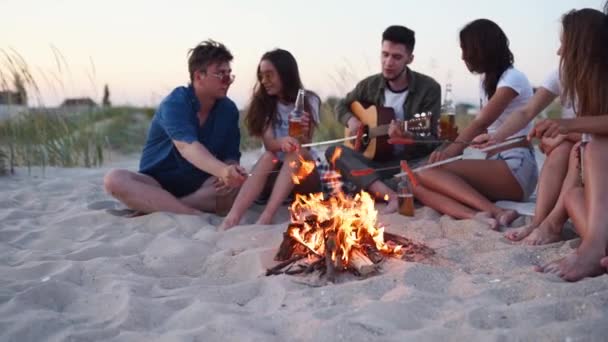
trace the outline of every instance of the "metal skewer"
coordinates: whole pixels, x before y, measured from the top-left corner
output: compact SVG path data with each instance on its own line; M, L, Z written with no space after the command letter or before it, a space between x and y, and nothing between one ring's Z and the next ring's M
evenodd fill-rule
M515 137L507 140L501 143L492 145L478 150L481 152L486 152L515 143L522 141L527 138L524 135L519 137ZM440 161L435 163L429 164L416 168L411 171L416 172L421 171L442 165L459 160L464 158L464 154L462 154L457 156ZM394 177L400 177L407 176L407 172L400 172L402 173L395 174Z

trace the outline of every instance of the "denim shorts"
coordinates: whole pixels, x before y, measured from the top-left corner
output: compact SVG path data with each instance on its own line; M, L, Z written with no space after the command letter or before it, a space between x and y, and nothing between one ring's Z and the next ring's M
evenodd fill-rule
M524 194L522 201L526 201L535 191L538 180L538 169L533 149L524 147L518 147L502 151L486 159L489 160L502 160L506 162L511 172L521 187Z

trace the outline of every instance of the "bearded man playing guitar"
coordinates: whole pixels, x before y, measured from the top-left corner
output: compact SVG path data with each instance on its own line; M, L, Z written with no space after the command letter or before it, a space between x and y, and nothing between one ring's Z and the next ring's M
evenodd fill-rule
M440 113L441 87L433 78L411 70L408 66L414 59L415 32L403 26L390 26L383 32L381 58L382 72L362 80L336 107L337 119L347 127L347 135L354 135L361 132L360 128L362 124L368 125L372 122L378 125L384 123L387 128L388 136L375 138L372 144L375 151L371 154L369 149L359 151L349 148L333 147L326 150L326 158L330 159L336 148L342 148L342 153L334 164L344 179L353 183L360 189L364 189L378 197L389 200L382 213L393 213L399 208L395 191L396 181L387 181L392 175L398 172L398 168L364 175L353 176L352 170L374 169L398 166L401 160L406 160L414 164L424 160L438 145L423 143L407 145L390 145L386 143L386 138L414 138L413 134L406 130L400 123L414 118L416 113L427 113L429 132L424 136L416 136L416 140L438 140L437 125ZM386 107L392 109L394 117L387 122L379 116L367 120L363 117L367 114L355 109L360 107L358 103L372 105L372 109Z

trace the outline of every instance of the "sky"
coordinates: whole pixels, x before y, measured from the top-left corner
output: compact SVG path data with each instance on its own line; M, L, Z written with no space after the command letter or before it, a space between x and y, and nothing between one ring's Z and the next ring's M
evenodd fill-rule
M90 97L100 103L103 93L103 85L108 84L112 103L121 105L156 106L174 87L188 84L187 51L202 41L210 38L224 43L235 57L232 66L236 79L228 94L241 108L247 105L255 82L257 64L264 52L277 48L289 50L297 59L305 87L320 94L323 99L329 96L342 96L355 86L357 81L380 70L381 33L390 25L405 25L416 32L415 58L410 68L434 77L442 85L450 81L453 85L453 95L457 102L478 103L478 76L470 74L461 59L458 37L459 30L470 21L480 18L488 18L500 25L510 39L516 67L525 73L533 85L539 85L550 72L557 67L561 15L570 10L587 7L601 9L605 0L462 0L458 1L432 0L320 1L257 0L192 1L88 0L0 0L0 70L6 70L7 56L19 55L24 59L39 88L38 96L30 95L30 105L56 106L66 97Z

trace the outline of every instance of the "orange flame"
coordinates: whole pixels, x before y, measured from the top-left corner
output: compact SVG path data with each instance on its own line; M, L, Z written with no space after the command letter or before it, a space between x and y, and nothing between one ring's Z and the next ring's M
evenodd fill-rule
M291 177L294 184L301 184L301 181L310 175L313 171L315 167L314 161L310 161L306 160L300 155L298 155L298 161L290 161L289 165L293 171ZM299 167L297 166L299 162Z
M335 168L335 163L337 159L341 156L342 152L342 148L340 147L336 147L330 159L330 163L333 168Z
M332 256L334 262L339 254L342 265L347 265L352 250L362 248L363 244L375 245L376 249L385 254L399 254L401 249L399 245L389 245L384 242L384 227L377 227L377 218L378 214L374 207L374 201L369 193L362 191L353 198L347 196L340 192L336 196L324 201L322 193L312 194L306 196L298 194L290 209L292 221L301 224L291 226L288 232L290 236L304 245L315 254L320 256L325 254L325 238L331 233L335 233L337 250ZM307 220L310 216L315 216L315 220Z

